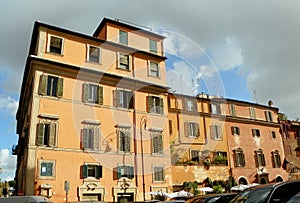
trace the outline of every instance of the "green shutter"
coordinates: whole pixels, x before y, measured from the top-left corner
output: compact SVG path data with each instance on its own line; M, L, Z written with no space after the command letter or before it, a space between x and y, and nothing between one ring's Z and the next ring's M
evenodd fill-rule
M102 178L102 166L100 165L98 166L97 164L96 169L95 178L100 179L98 178Z
M118 166L117 169L117 176L119 180L122 176L121 171L121 170L123 166Z
M128 97L129 105L129 109L133 109L134 107L134 101L133 92L131 91L132 92L128 92Z
M57 97L61 98L63 95L63 78L58 78L57 91Z
M46 176L53 176L53 163L46 163Z
M83 102L88 102L89 96L89 84L85 83L83 85Z
M103 87L102 86L98 86L98 104L103 105Z
M41 95L46 95L47 84L48 76L46 75L41 75L40 78L39 87L39 91L37 92Z
M123 132L125 137L124 146L125 144L124 149L125 152L130 152L130 143L131 141L130 136L130 132Z
M44 145L44 124L40 123L38 123L37 126L37 137L36 144L37 146L41 146Z
M56 132L57 124L53 123L51 123L50 126L50 133L49 137L48 144L50 147L54 147L56 144Z
M87 166L86 164L82 166L82 176L83 178L87 178L88 176L88 164Z
M134 177L134 167L130 166L128 166L128 177L129 179L133 179Z
M120 102L121 104L120 99L120 90L116 90L115 92L116 106L114 107L120 107Z

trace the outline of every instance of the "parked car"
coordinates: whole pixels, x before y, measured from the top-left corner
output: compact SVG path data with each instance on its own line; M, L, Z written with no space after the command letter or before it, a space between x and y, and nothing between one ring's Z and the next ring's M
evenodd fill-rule
M250 188L247 189L237 195L230 203L285 203L289 201L293 196L299 192L300 192L300 180L295 180L291 181L287 181L273 184L262 185Z
M300 201L300 193L298 193L290 199L287 203L299 203Z
M236 193L219 193L221 194L217 194L199 195L195 196L187 200L186 203L195 203L193 202L202 203L228 203L238 194Z

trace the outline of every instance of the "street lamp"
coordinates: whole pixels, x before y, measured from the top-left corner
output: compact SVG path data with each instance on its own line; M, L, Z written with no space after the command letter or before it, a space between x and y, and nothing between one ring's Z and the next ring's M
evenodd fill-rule
M145 186L144 169L144 160L143 143L143 129L146 129L147 125L147 118L146 116L142 116L140 122L140 131L141 149L141 153L142 169L142 183L143 197L143 201L145 201Z

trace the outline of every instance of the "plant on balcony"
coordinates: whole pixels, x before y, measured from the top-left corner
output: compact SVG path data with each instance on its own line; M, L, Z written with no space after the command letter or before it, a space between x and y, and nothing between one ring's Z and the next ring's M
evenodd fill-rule
M220 155L216 156L215 156L212 161L212 164L219 165L227 165L227 157Z

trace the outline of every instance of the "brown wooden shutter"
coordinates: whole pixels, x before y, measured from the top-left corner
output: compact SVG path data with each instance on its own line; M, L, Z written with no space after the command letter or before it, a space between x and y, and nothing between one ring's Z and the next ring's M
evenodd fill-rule
M196 132L196 137L199 137L200 135L199 124L197 122L195 126L196 130L195 128Z
M47 85L48 76L46 75L41 75L40 78L39 85L39 89L38 93L41 95L46 95Z
M89 96L89 84L85 83L83 85L83 102L88 102Z
M49 146L52 147L56 146L56 134L57 124L55 123L51 123L50 126L50 131L48 143Z
M164 109L163 98L159 98L159 104L160 105L159 108L160 106L159 111L160 114L164 114Z
M121 104L120 99L120 90L116 89L118 90L115 90L115 95L116 107L120 107L120 102Z
M58 78L57 91L57 95L56 96L60 98L63 96L63 78Z
M152 96L147 96L147 108L148 112L152 112L153 110L153 101Z
M124 149L125 152L130 152L131 141L130 137L131 139L130 134L130 132L123 132L125 137L124 140L125 140L124 143L124 147L125 151Z
M102 86L98 86L98 99L97 97L98 101L98 104L103 105L103 87Z
M38 123L37 126L37 137L36 144L37 146L41 146L44 145L44 124L40 123Z
M186 137L189 137L189 124L190 123L186 122L184 124L184 133Z

